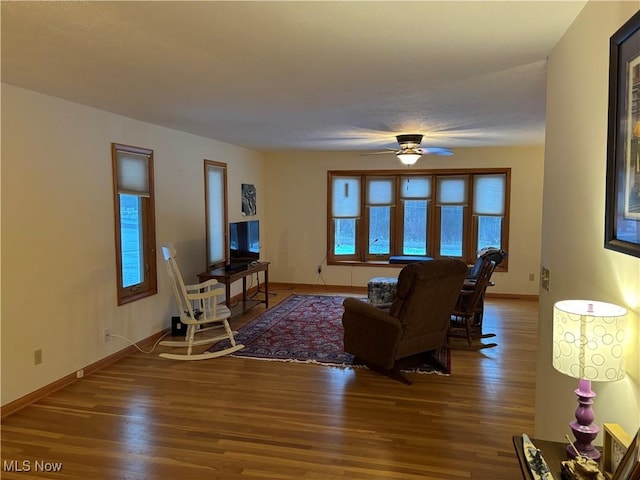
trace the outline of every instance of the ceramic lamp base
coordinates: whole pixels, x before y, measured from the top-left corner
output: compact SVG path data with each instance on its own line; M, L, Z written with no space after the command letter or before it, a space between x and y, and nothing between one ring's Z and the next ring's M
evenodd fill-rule
M571 429L576 440L574 444L575 449L583 456L591 459L597 462L600 458L601 454L591 443L597 436L600 431L600 427L594 423L595 416L592 407L594 399L596 395L591 389L591 380L579 379L579 386L574 392L578 398L578 406L575 413L576 420L569 423ZM575 458L576 454L572 446L568 445L567 451L570 458Z

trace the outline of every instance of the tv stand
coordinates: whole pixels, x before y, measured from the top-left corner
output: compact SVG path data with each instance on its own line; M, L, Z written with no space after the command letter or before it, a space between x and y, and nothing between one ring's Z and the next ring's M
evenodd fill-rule
M247 269L249 264L244 262L242 263L231 263L227 264L223 267L226 272L236 272L240 271L245 270Z
M225 285L226 298L225 303L232 313L232 317L242 314L251 308L261 303L265 303L265 308L269 308L268 275L268 269L270 262L251 262L245 269L237 271L227 271L224 267L209 270L198 274L199 283L210 279L214 279ZM257 275L260 271L264 272L264 292L258 288L258 293L264 293L264 296L264 300L254 299L255 295L251 297L247 297L246 279L255 273ZM242 300L236 305L231 305L231 284L238 280L242 280Z

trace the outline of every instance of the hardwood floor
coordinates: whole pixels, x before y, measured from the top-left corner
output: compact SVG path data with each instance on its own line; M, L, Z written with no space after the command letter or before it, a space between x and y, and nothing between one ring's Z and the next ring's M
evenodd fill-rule
M399 479L520 479L521 475L511 442L512 434L533 433L534 416L537 301L488 298L485 313L485 331L495 332L498 347L477 352L453 350L451 376L409 374L414 383L410 387L364 369L343 369L306 364L274 362L229 357L197 362L179 362L158 358L159 348L152 354L138 353L119 361L5 418L2 423L2 478L111 479ZM270 300L274 304L292 293L336 293L317 288L279 286ZM234 329L265 310L261 304L244 317L231 321ZM11 461L20 468L29 467L31 471L10 472ZM55 467L61 464L61 472L35 471Z

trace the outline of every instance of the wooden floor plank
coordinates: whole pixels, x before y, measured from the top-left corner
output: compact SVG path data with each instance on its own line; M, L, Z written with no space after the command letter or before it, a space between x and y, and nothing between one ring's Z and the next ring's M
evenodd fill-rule
M226 357L200 362L177 362L157 357L169 348L158 347L153 354L136 353L74 383L3 419L1 430L2 478L195 479L403 479L520 479L519 467L511 444L512 435L533 431L534 417L537 301L487 298L485 313L485 330L495 333L498 347L479 351L453 350L451 376L410 374L413 386L401 384L363 368L345 369L308 364L263 361ZM269 303L275 304L291 293L341 294L338 288L328 291L322 287L289 286L276 289ZM34 472L36 461L61 462L62 472ZM265 309L260 305L243 317L232 320L232 328L238 328ZM7 472L10 461L29 462L30 472Z

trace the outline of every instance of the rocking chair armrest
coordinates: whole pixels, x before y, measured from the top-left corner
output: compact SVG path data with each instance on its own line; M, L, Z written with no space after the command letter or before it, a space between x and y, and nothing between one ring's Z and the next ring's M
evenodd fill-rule
M475 316L476 312L476 304L479 297L476 296L478 292L474 289L468 290L463 288L460 292L453 310L452 315L456 317L465 318Z
M225 293L224 289L220 288L218 289L210 290L201 292L199 291L191 293L187 293L188 300L203 300L208 299L212 297L224 297Z
M184 287L187 291L187 295L190 300L200 300L210 298L214 296L224 297L226 294L225 289L214 280L212 281L210 280L199 284L186 286Z
M210 287L218 284L218 281L214 279L209 279L205 281L197 284L188 285L184 285L187 291L199 291L205 289L209 289Z

